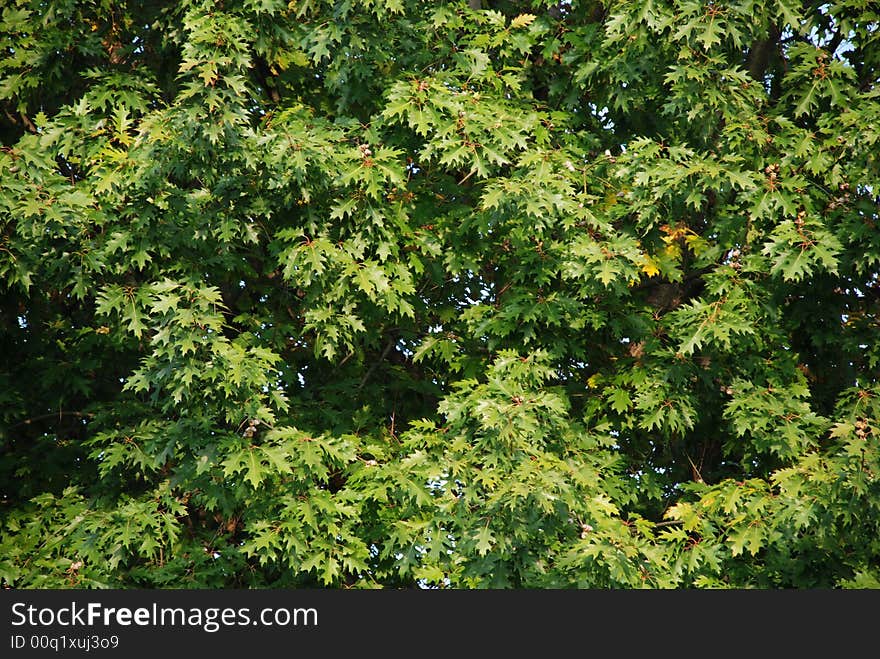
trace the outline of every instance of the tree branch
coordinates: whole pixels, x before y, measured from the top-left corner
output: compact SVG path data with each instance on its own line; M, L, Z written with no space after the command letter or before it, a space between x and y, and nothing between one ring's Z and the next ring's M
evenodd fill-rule
M34 134L39 133L36 127L25 113L21 112L19 114L25 126L28 131Z
M384 347L380 356L370 367L363 377L358 387L358 390L362 389L368 380L382 362L385 360L396 341L396 337L393 333Z
M754 79L762 82L769 64L770 57L777 44L781 32L774 26L770 29L767 39L758 39L753 43L748 55L746 65L750 76Z
M50 418L68 416L78 418L91 418L95 415L91 413L72 411L67 412L58 410L58 411L32 417L20 421L9 426L10 429L40 421Z

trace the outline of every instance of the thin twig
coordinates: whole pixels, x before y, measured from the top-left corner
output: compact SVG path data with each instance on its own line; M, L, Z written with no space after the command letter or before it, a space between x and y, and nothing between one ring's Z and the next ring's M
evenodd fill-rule
M473 168L458 182L458 185L461 185L467 181L477 170Z
M91 418L95 415L91 413L87 413L75 411L62 411L58 411L36 416L23 420L9 426L9 428L14 428L23 425L28 425L35 422L49 418L55 417L70 416L78 418Z
M685 454L693 470L693 475L695 476L695 480L700 483L703 483L704 481L700 471L694 463L688 453Z
M358 389L362 389L372 374L385 359L396 341L396 339L393 335L386 344L378 360L375 361L365 374L360 383Z
M664 521L656 522L654 525L655 528L663 527L677 524L681 524L684 522L681 520L666 520Z

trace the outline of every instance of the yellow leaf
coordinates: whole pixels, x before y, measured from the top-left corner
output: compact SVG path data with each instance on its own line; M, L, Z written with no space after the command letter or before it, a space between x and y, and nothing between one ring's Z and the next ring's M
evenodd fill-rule
M607 194L604 199L605 204L605 208L607 208L616 205L618 202L618 194L612 191Z
M515 28L513 29L529 26L536 18L536 16L532 14L520 14L511 20L511 28Z
M708 244L702 237L695 233L691 233L684 239L687 245L696 256L708 248Z
M587 379L587 384L589 388L594 388L598 387L600 382L602 378L601 374L595 373Z
M641 270L649 276L647 277L652 277L656 275L660 272L659 268L656 262L649 255L645 254L642 256Z

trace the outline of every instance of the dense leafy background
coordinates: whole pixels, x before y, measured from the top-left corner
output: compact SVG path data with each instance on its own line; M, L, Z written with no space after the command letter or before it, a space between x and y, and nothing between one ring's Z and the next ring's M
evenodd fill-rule
M9 0L0 13L0 579L11 587L593 587L880 587L880 229L880 10L869 0L506 2L199 0L142 3L110 0Z

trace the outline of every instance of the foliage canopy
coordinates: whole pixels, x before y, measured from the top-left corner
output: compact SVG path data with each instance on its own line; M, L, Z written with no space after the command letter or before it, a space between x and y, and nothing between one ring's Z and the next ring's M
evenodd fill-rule
M681 588L880 587L880 230L880 11L871 0L697 2L693 0L427 2L411 0L193 0L143 3L120 0L9 0L0 13L0 582L12 587L230 587Z

